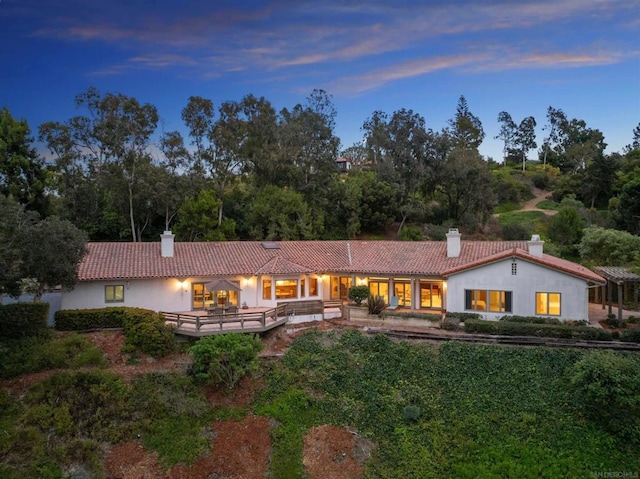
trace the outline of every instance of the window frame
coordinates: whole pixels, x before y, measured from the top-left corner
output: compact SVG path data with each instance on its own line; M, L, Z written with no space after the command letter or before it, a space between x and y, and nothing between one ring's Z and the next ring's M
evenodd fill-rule
M474 289L465 289L464 292L465 297L464 302L465 311L495 313L512 314L513 312L513 292L508 290ZM495 294L499 294L498 307L494 309L492 298ZM480 302L484 303L483 307L480 306Z
M562 293L558 292L543 292L539 291L535 293L535 314L539 316L547 316L560 317L562 314ZM557 314L551 312L551 296L557 296ZM539 306L541 305L539 298L544 295L546 297L544 303L545 308L545 312L540 312Z
M104 285L104 293L105 303L125 303L125 284L114 284L112 285ZM117 299L117 292L119 288L122 294L121 295L121 299ZM109 299L109 291L113 292L112 293L112 299Z

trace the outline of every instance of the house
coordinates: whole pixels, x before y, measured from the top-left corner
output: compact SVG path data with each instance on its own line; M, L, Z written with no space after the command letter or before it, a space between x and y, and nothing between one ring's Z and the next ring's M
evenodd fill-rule
M588 319L588 288L606 283L601 276L578 264L543 253L543 242L535 235L528 241L462 241L460 233L453 228L447 235L447 241L402 242L398 241L259 241L187 243L174 241L174 235L167 231L161 235L161 243L88 243L88 253L79 267L79 282L72 291L64 292L61 299L61 309L94 308L110 306L134 306L160 311L200 311L212 306L228 304L257 308L304 300L345 300L352 285L368 285L372 294L382 296L387 303L397 299L400 308L440 313L444 311L481 313L486 319L496 319L506 314L529 316L552 316L564 320ZM228 287L210 286L221 278Z
M340 173L346 173L350 170L352 165L350 160L346 158L340 157L335 160L335 163Z

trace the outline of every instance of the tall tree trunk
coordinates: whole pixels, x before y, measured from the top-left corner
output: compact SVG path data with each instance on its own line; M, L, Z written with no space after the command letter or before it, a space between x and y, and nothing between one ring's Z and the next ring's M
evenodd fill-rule
M128 184L129 198L129 209L130 223L132 235L133 242L137 242L137 237L136 232L134 216L133 199L133 194L132 187L131 183Z

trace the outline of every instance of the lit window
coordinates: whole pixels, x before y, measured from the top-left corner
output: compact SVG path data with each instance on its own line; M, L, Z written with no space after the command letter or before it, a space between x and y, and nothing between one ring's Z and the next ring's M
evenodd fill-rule
M318 279L314 277L310 277L312 278L309 278L309 296L317 296L318 294Z
M536 314L541 315L560 316L561 312L561 293L546 293L540 292L536 294Z
M105 288L105 302L109 303L120 302L124 302L124 285L106 285Z
M262 284L262 295L263 299L268 300L272 299L272 281L269 279L263 279Z
M275 284L276 295L276 299L292 299L298 297L298 280L277 280Z
M503 312L507 313L512 311L512 292L508 291L487 290L465 290L465 309L475 311Z

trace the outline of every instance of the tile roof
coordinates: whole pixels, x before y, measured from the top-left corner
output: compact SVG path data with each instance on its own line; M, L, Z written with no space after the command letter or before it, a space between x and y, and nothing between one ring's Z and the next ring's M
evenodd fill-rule
M161 257L160 243L88 243L88 253L78 268L80 281L99 280L187 277L246 276L262 274L348 273L366 275L415 275L440 277L485 264L513 255L596 282L604 282L603 278L580 265L547 255L537 259L526 251L527 241L462 241L459 257L451 258L446 257L447 241L402 242L398 241L287 241L277 242L278 249L264 248L262 241L174 243L174 257Z

